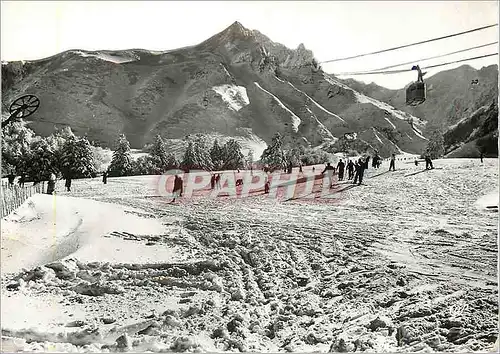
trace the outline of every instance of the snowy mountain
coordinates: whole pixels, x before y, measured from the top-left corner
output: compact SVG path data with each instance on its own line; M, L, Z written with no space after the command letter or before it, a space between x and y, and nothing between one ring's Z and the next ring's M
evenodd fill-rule
M186 135L200 133L239 137L245 140L269 143L275 133L280 132L288 142L295 142L316 147L329 142L334 142L346 133L355 133L362 142L386 155L392 152L405 152L420 153L427 142L422 133L426 122L366 94L360 92L331 75L326 74L317 64L313 54L301 44L297 49L289 49L255 30L249 30L236 21L226 29L197 45L169 51L155 52L145 50L99 51L70 50L45 59L35 61L2 63L2 105L5 110L14 99L23 94L36 94L42 102L39 109L32 117L31 127L41 135L51 134L55 125L70 125L75 133L110 146L121 132L126 134L133 148L141 148L159 134L168 139L183 139Z

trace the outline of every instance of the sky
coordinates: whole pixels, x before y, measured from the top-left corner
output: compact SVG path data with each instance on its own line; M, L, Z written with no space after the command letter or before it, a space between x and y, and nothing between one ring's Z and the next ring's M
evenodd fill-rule
M1 1L1 60L6 61L40 59L71 49L97 50L102 49L112 50L137 48L153 50L169 50L199 43L238 21L247 29L256 29L274 41L295 49L302 42L320 62L379 50L447 35L487 25L498 23L498 1L478 1L220 1L216 2L164 1ZM499 26L465 35L377 55L321 65L326 72L336 74L344 72L364 71L412 61L421 67L498 52L498 44L425 62L417 62L421 59L496 41L498 41ZM417 78L416 72L398 74L354 76L356 80L380 85L392 89L401 88ZM499 63L498 55L487 58L428 70L426 78L442 70L447 70L466 64L476 68ZM411 68L412 64L401 68Z

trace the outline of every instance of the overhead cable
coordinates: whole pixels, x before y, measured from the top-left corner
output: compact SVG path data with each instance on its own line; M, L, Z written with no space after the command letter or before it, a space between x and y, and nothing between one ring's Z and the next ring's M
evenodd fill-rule
M395 74L413 71L410 69L403 69L399 70L377 71L360 72L356 72L336 74L335 73L332 75L339 76L349 76L362 75L385 74ZM421 70L429 69L438 67L466 61L470 61L479 59L493 56L498 55L498 52L494 53L475 57L457 60L455 61L444 63L433 65L421 68Z
M372 55L396 50L413 46L431 42L449 38L470 33L482 30L496 26L498 26L498 23L492 25L484 26L465 31L453 34L435 38L413 43L386 49L368 53L347 57L324 61L320 62L320 64L324 63L328 63L342 61Z
M481 48L495 44L498 44L498 41L494 42L493 42L477 46L464 49L448 53L430 57L424 58L403 63L393 65L376 69L369 70L365 71L363 71L367 73L371 72L384 70L415 63L419 63L421 62L448 56L455 54L473 50L476 49ZM345 73L340 73L337 75L343 75L347 73Z

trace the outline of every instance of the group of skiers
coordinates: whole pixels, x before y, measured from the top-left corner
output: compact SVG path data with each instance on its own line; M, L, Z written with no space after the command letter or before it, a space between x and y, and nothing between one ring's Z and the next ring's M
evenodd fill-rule
M345 170L347 169L348 177L347 175L348 180L354 180L353 183L354 184L358 183L359 186L362 183L365 169L367 169L369 161L369 157L364 160L360 158L354 162L349 159L346 165L341 158L336 167L332 166L331 163L327 163L325 168L321 174L324 175L325 173L329 180L329 185L331 189L333 185L333 176L337 170L338 172L338 180L343 182Z

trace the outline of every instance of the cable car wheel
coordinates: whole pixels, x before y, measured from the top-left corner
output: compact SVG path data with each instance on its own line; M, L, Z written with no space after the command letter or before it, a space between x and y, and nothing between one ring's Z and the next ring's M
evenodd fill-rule
M9 110L10 116L4 121L2 121L2 128L15 119L24 118L28 117L36 111L40 105L40 101L35 95L28 94L18 98L10 105Z

